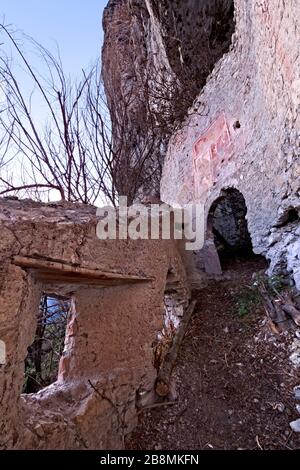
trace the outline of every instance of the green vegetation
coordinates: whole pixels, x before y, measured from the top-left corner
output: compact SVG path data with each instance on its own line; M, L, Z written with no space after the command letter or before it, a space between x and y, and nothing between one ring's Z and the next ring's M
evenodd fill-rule
M262 304L263 300L261 293L261 289L262 285L266 290L270 297L277 297L279 293L283 291L286 287L285 280L283 276L274 276L268 277L265 275L257 275L254 280L253 284L249 286L243 287L233 296L237 309L235 312L239 317L244 317L249 314L253 312L258 306Z
M261 298L260 294L258 290L255 286L249 286L241 288L235 295L234 293L234 298L237 308L235 312L240 317L244 317L249 314L253 312L253 311L261 302Z

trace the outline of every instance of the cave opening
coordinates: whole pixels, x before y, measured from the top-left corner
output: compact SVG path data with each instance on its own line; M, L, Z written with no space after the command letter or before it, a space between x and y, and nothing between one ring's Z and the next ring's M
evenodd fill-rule
M254 254L246 216L247 212L247 207L244 197L241 192L234 188L230 188L222 191L222 195L214 202L210 210L208 220L208 235L213 241L218 254L222 271L230 269L238 262L254 259L253 260L265 259Z

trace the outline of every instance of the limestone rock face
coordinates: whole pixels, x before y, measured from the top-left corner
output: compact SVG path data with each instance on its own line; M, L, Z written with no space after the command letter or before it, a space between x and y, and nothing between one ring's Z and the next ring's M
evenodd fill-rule
M300 184L300 117L299 113L300 93L300 57L299 52L300 30L299 6L296 1L287 3L281 0L261 2L250 0L246 2L235 2L235 12L236 26L231 50L217 63L204 88L189 111L189 116L179 130L171 137L163 170L161 185L161 198L170 204L196 202L205 205L206 215L224 188L237 188L246 200L248 225L255 253L263 254L270 262L269 274L288 274L300 289L299 231Z
M134 152L141 137L151 148L151 155L147 156L147 164L142 170L150 175L147 184L143 183L141 193L159 195L160 187L161 167L166 151L166 147L173 131L182 121L197 95L204 84L215 63L229 48L234 27L233 0L187 0L110 0L105 10L103 21L105 36L102 56L103 76L114 128L114 138L120 139L116 123L120 115L125 112L127 120L126 131L131 140L131 147L124 156L124 168L129 160L135 161L138 151ZM123 177L116 183L121 193L127 195Z
M159 23L162 40L164 44L168 60L172 69L181 82L187 94L194 99L204 85L214 65L224 53L228 51L234 29L234 5L233 0L159 0L150 0L150 4Z
M136 194L131 197L130 192L134 182L125 177L126 169L132 167L139 159L144 161L143 148L151 147L151 151L147 156L147 164L143 166L142 171L152 173L154 169L161 168L163 148L166 144L162 135L152 131L153 124L149 110L149 92L147 84L151 69L156 68L157 64L162 64L166 61L162 44L157 41L157 36L150 27L151 21L149 11L145 2L140 0L132 1L126 0L109 1L104 13L103 22L105 37L102 55L102 73L112 121L114 138L118 145L123 140L126 133L126 145L121 145L124 149L120 157L122 164L115 177L117 188L120 194L134 199ZM158 197L161 171L157 170L152 176L142 192Z
M157 70L165 70L166 83L180 83L175 93L169 95L168 112L173 119L172 125L166 124L155 132L155 158L164 161L160 186L161 199L170 204L196 202L205 205L206 215L224 188L237 188L246 200L248 227L255 252L264 255L270 262L269 274L287 274L300 289L299 258L300 117L299 113L300 91L300 29L299 6L296 1L275 0L259 2L252 0L247 1L147 0L121 0L109 2L104 16L105 38L103 53L103 69L106 86L113 85L116 101L128 86L136 98L128 113L128 130L147 136L147 114L155 109L164 114L162 103L142 99L146 85L151 88L157 77ZM158 192L159 173L149 180L149 188L142 187L144 192ZM146 111L140 103L151 103ZM118 79L118 86L114 86L111 77ZM148 166L153 169L153 160L148 159ZM112 110L117 106L111 101ZM146 124L141 130L141 122Z

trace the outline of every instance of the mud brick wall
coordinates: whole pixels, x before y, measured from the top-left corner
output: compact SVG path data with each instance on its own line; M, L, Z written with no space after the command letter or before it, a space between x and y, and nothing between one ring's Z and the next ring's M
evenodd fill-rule
M156 240L132 241L99 240L96 236L96 208L70 204L42 204L29 201L0 200L1 241L0 248L1 276L0 281L0 339L6 343L6 364L0 366L0 449L122 449L124 436L136 425L137 410L151 400L156 376L154 347L159 333L163 328L165 311L164 300L168 271L174 273L183 304L187 305L189 296L185 271L177 242ZM35 334L40 298L45 293L73 297L72 313L67 326L64 352L60 361L58 381L34 394L21 395L24 376L24 361Z

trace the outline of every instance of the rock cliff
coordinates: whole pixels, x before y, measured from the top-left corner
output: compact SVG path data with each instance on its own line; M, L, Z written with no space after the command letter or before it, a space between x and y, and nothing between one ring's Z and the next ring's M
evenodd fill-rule
M159 194L161 168L170 136L180 124L219 58L229 49L234 28L234 17L233 0L206 0L201 2L194 0L159 1L155 0L110 0L105 10L103 20L105 39L103 49L103 77L114 127L115 138L122 139L118 130L120 115L126 114L126 132L130 134L131 149L126 148L124 159L124 168L128 163L128 159L134 160L141 158L138 150L131 152L132 149L140 149L142 140L143 146L151 147L143 172L151 175L146 184L142 183L142 193ZM118 188L125 195L124 179L120 178Z
M170 94L168 113L171 118L163 131L156 134L160 161L164 161L160 188L161 199L171 204L194 202L204 205L207 214L224 189L236 188L246 201L248 226L254 251L264 255L270 262L269 273L287 275L300 289L300 244L299 221L300 199L299 181L300 173L299 133L300 129L299 105L300 99L300 23L298 2L294 0L287 3L282 0L259 1L188 1L120 0L109 2L105 14L105 41L103 58L104 76L107 87L113 72L118 78L121 86L114 89L116 98L125 86L130 86L134 95L142 93L145 83L150 87L157 76L151 71L164 68L169 77L166 81L179 83L176 93ZM138 131L134 119L130 118L129 128ZM139 105L133 108L133 116L142 110ZM164 107L159 101L156 108L163 113ZM126 16L126 21L122 21L121 12ZM156 182L149 185L157 190ZM146 111L151 114L151 105Z

